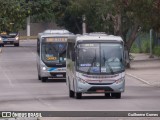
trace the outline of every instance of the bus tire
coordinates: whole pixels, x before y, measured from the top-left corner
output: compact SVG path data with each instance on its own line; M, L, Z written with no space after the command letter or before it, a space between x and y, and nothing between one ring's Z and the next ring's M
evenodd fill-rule
M118 99L122 98L121 97L121 93L112 93L112 97L114 97Z
M19 45L19 43L15 43L14 46L18 47Z
M76 99L81 99L82 97L82 93L76 93Z
M105 93L105 97L110 97L110 93Z
M69 91L69 97L73 98L75 95L74 91L70 90Z
M42 82L46 82L47 81L47 77L41 77L42 81Z
M38 80L41 80L41 78L39 74L38 76Z

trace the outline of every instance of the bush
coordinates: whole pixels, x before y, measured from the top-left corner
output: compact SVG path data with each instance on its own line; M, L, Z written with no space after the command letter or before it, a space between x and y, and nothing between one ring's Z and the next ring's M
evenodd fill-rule
M160 56L160 46L155 46L157 47L154 47L153 51L154 55L159 56Z
M134 43L133 42L130 52L133 53L139 53L140 51L136 44Z
M141 46L141 48L139 48L137 44L135 43L137 42L134 42L131 48L131 52L134 53L141 53L139 52L144 53L149 53L150 43L149 42L151 41L147 40L144 40L140 43L142 43Z
M148 40L144 40L146 41L142 41L142 52L145 53L149 53L150 45L150 41Z

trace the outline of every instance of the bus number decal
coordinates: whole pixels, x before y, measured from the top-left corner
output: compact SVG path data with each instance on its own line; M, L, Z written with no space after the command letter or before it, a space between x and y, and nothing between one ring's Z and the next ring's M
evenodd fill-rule
M47 60L51 61L52 60L57 60L57 57L54 57L51 56L47 57Z

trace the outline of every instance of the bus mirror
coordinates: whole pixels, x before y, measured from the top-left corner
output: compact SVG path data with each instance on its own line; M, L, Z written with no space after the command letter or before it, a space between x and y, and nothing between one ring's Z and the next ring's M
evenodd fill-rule
M126 66L130 61L129 58L129 54L127 50L125 50L125 55L124 53L125 57L125 62Z
M75 61L76 55L76 54L73 50L72 54L71 58L72 56L72 61Z

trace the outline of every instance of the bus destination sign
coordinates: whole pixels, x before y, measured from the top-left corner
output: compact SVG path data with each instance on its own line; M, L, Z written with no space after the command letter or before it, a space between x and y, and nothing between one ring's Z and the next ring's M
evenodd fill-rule
M67 38L54 37L48 37L50 38L46 38L46 42L67 42Z

